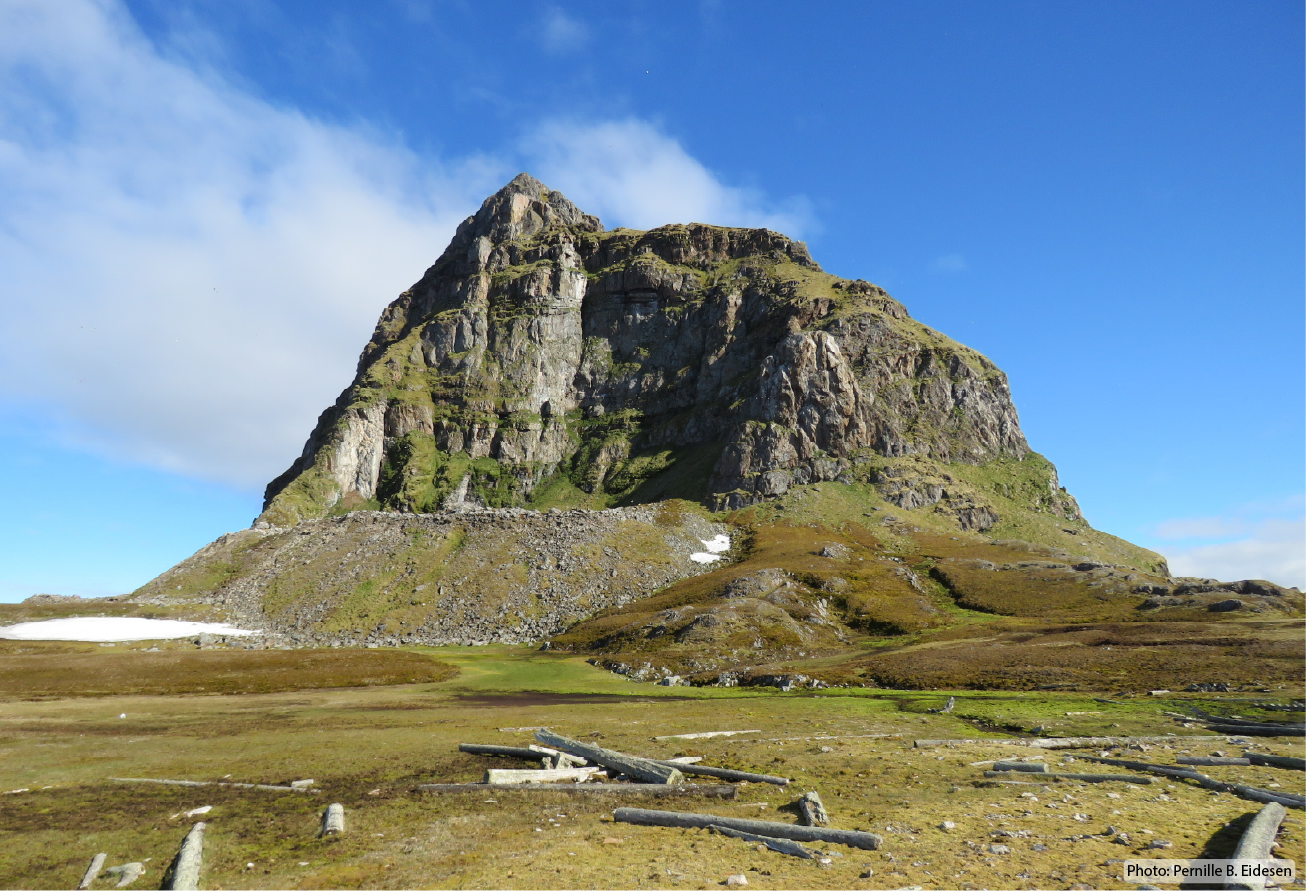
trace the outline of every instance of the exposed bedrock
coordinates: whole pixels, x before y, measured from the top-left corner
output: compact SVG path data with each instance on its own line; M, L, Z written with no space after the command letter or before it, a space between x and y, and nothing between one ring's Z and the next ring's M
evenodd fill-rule
M1029 455L1003 373L981 355L921 325L879 287L826 274L813 262L805 246L775 232L694 224L609 232L563 197L524 173L485 202L422 279L385 309L361 357L356 380L320 418L298 460L267 489L263 520L276 526L361 507L422 513L449 504L528 505L543 484L562 479L612 504L655 500L650 489L671 484L712 508L738 507L781 494L794 485L839 478L875 457L917 456L937 462L977 465ZM993 507L977 503L956 514L974 529L996 521Z

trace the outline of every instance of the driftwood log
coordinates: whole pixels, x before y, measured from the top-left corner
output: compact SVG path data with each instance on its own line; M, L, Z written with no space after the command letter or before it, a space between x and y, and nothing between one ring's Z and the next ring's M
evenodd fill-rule
M534 770L490 769L486 771L482 783L492 785L507 785L531 783L585 782L601 771L598 767L580 768L540 769Z
M533 761L540 761L543 757L542 753L529 748L465 743L460 743L457 749L461 752L471 754L501 756Z
M1302 771L1306 771L1306 759L1288 756L1282 756L1262 754L1247 752L1246 756L1252 765L1274 767Z
M1035 773L1047 773L1051 769L1045 762L1003 761L1001 760L994 763L992 771L1001 771Z
M814 859L814 853L798 842L787 839L782 839L758 835L715 824L711 824L708 828L712 831L730 837L763 844L771 850L805 859Z
M1044 749L1059 749L1090 748L1108 746L1123 746L1140 743L1149 744L1167 744L1201 742L1227 741L1228 735L1206 735L1201 736L1099 737L1051 738L1035 738L1031 739L1011 738L918 739L914 741L914 748L926 748L944 746L990 745L995 746L1014 746Z
M116 782L174 785L188 787L198 787L211 786L252 789L263 791L281 791L317 793L317 790L302 786L276 785L232 782L176 780L168 779L146 778L116 778L109 778Z
M320 837L342 834L345 830L344 808L342 803L331 803L324 812Z
M535 732L536 739L542 743L624 774L647 783L675 785L684 782L684 775L678 766L671 766L609 750L605 748L571 739L542 729Z
M789 778L754 773L693 763L689 764L676 760L662 760L650 759L654 763L678 769L685 775L706 776L738 782L746 782L765 783L784 786L790 782Z
M1208 729L1240 735L1283 737L1306 737L1306 727L1300 724L1283 724L1213 716L1204 716L1193 719L1206 725Z
M459 793L464 792L497 793L503 790L537 792L558 792L563 793L661 796L678 795L732 799L737 798L738 786L722 784L703 785L681 784L677 785L653 784L545 783L541 784L489 785L478 783L461 783L457 784L424 784L416 787L419 792L440 793Z
M1289 807L1306 809L1306 797L1287 792L1274 792L1240 784L1232 784L1219 781L1195 771L1181 768L1131 761L1090 756L1078 756L1086 760L1166 776L1192 780L1205 788L1221 792L1228 792L1250 800L1265 802L1277 802Z
M1234 861L1257 860L1270 859L1277 832L1286 814L1284 806L1278 803L1267 803L1257 814L1249 824L1230 859ZM1265 888L1265 880L1261 878L1237 878L1226 881L1225 889L1261 889Z
M1252 764L1250 758L1240 757L1196 757L1182 756L1176 758L1176 763L1184 765L1211 766L1248 766Z
M1148 785L1154 782L1152 778L1132 775L1117 775L1050 772L1038 774L1041 779L1083 782L1091 783L1110 782L1122 782L1143 785ZM985 777L992 778L999 778L1011 775L1011 772L994 770L985 770Z
M819 795L816 791L808 791L796 802L801 823L807 826L828 826L830 821L828 814Z
M205 822L196 822L187 834L173 863L170 876L165 888L175 891L197 891L200 871L202 865L203 837L206 826Z
M738 730L734 731L716 731L700 732L662 736L656 736L653 740L686 739L697 739L721 737L731 737L736 735L745 734L760 733L760 730Z
M545 769L558 769L587 766L588 762L586 759L543 746L530 745L531 750L539 753L542 759L542 764Z
M143 862L130 862L107 868L104 873L117 879L116 887L123 887L129 885L146 872Z
M768 837L785 838L800 841L821 841L837 843L868 850L877 850L883 839L878 835L862 831L834 829L702 814L647 810L635 808L619 808L614 811L614 819L618 822L647 825L687 828L705 828L715 825Z
M93 858L78 887L78 891L87 891L96 879L101 871L107 859L107 853L97 853Z

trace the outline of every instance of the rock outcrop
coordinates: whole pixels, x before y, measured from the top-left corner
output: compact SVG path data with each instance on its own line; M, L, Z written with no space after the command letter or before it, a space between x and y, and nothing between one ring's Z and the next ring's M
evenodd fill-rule
M803 245L775 232L694 224L609 232L557 192L522 173L463 223L446 251L421 280L386 308L360 359L357 379L321 417L295 464L268 486L262 521L278 526L358 508L420 512L461 505L509 506L530 504L542 488L561 480L608 504L648 502L673 491L717 509L742 507L812 482L853 478L869 459L917 456L935 462L977 465L1029 455L1003 373L982 356L911 320L904 308L876 286L823 273ZM964 527L984 529L998 517L989 504L966 504L955 513Z
M598 611L640 599L673 582L708 571L716 558L702 563L707 545L727 528L674 505L643 505L599 511L571 510L476 509L419 516L363 511L337 517L304 521L294 528L264 526L226 535L135 592L136 603L191 604L214 610L240 626L272 632L291 645L377 646L530 642L545 638Z

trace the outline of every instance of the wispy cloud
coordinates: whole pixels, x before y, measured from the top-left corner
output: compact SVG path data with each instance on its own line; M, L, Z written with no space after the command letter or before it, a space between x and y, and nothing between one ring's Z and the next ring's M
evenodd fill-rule
M967 271L969 267L964 257L959 252L941 256L935 259L932 264L932 269L937 272L950 273L958 273Z
M70 434L91 447L172 469L255 486L293 456L317 414L350 379L356 355L382 308L435 258L458 222L505 173L492 163L473 160L446 167L421 161L385 137L337 128L279 109L158 55L119 6L73 0L57 4L18 1L0 5L0 251L6 324L0 328L0 369L6 396L51 402L61 408Z
M724 185L674 140L642 121L540 126L526 145L484 156L449 159L416 156L388 133L329 125L259 99L214 74L156 50L115 0L8 0L0 5L0 269L0 398L60 418L66 438L82 448L242 486L259 486L290 463L318 415L350 380L356 358L382 307L416 279L443 249L458 222L523 165L609 223L643 226L690 219L797 230L804 215L770 205L757 193Z
M589 28L582 22L569 16L559 7L550 7L544 11L541 33L544 48L551 53L559 55L581 49L589 40Z
M606 224L644 229L675 222L699 222L723 225L765 227L798 237L813 224L808 202L798 197L776 205L754 190L724 184L706 167L687 152L679 142L644 120L631 119L605 122L549 122L533 131L521 146L538 170L538 178L560 190L581 207L600 216Z
M1155 545L1168 559L1172 572L1178 575L1207 577L1229 580L1248 578L1266 579L1283 585L1306 588L1306 524L1300 496L1274 504L1248 505L1227 516L1180 518L1159 522L1148 532L1160 542Z

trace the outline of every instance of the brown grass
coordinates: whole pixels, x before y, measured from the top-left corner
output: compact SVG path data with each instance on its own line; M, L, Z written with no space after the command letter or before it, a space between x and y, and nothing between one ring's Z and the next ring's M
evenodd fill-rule
M135 650L89 652L76 645L55 645L47 647L27 643L0 648L0 699L35 699L69 697L95 697L138 694L253 693L435 682L452 679L458 671L448 664L415 652L357 649L283 650L205 650L169 649L154 653Z
M1303 682L1303 644L1298 623L1156 623L1141 624L1109 623L1040 626L1021 629L975 629L962 634L940 634L928 642L856 659L839 666L837 674L851 674L887 687L907 689L943 689L1018 690L1055 689L1098 691L1134 691L1159 688L1182 689L1192 683L1229 683L1241 686L1288 684L1300 688Z

